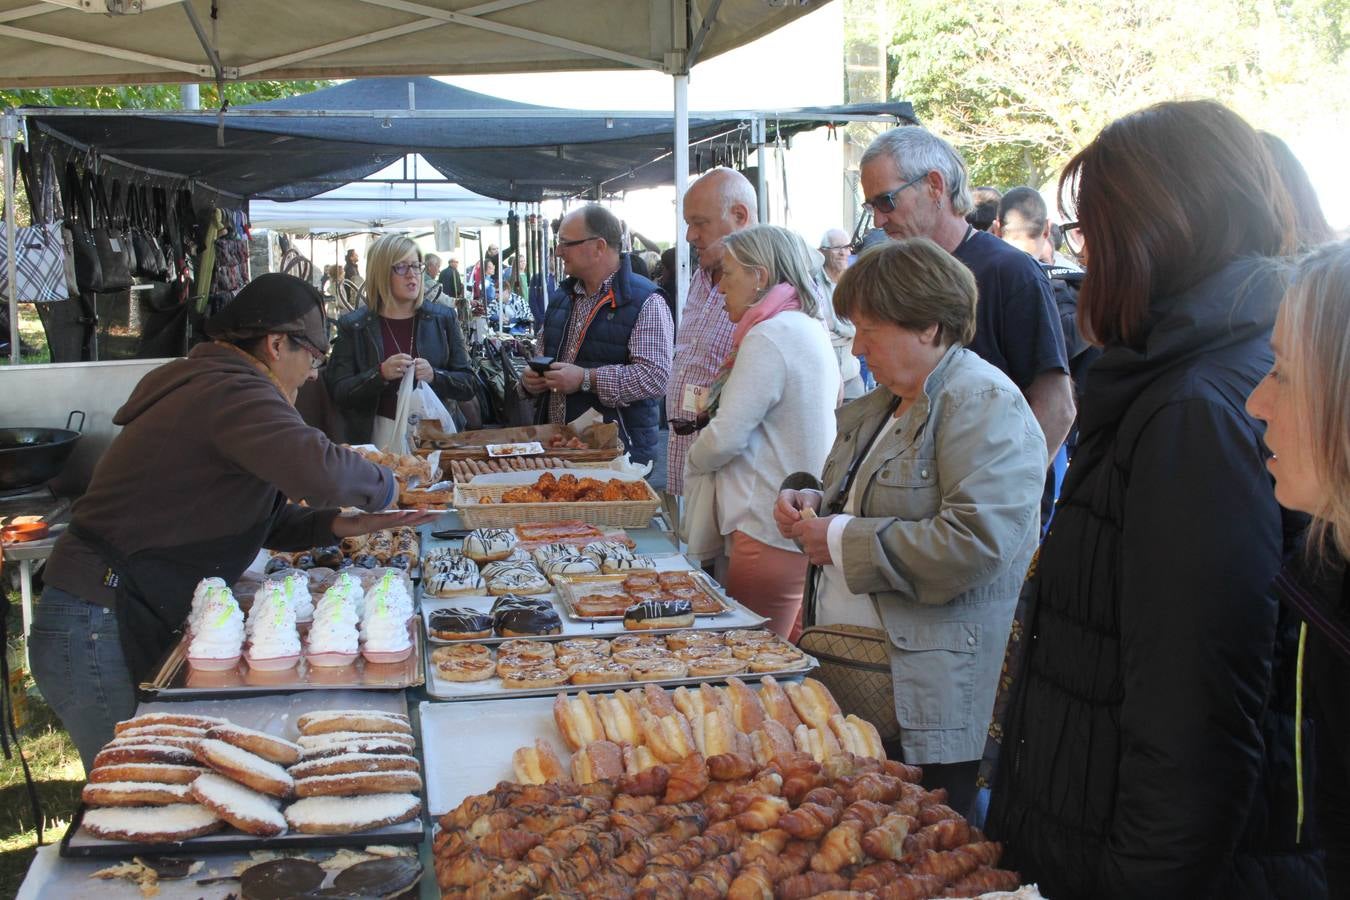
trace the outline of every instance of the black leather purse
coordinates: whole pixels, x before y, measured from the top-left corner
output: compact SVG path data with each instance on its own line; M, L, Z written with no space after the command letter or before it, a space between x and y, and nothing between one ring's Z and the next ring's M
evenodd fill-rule
M67 163L62 181L63 204L65 211L64 229L69 236L71 251L73 255L77 288L82 292L95 292L103 289L102 269L92 221L92 209L84 202L78 174L73 163Z
M132 282L132 265L130 242L125 232L114 225L100 180L87 171L85 177L85 188L93 203L96 226L93 230L102 273L102 292L111 292L129 288Z

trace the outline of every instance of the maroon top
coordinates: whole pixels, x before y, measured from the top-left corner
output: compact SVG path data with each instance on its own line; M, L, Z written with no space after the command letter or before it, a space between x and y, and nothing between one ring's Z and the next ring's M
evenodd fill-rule
M404 319L392 319L379 315L379 329L382 342L382 351L381 362L400 353L405 353L415 358L414 335L415 316ZM397 397L400 380L388 381L381 394L377 414L385 418L393 419L397 411Z

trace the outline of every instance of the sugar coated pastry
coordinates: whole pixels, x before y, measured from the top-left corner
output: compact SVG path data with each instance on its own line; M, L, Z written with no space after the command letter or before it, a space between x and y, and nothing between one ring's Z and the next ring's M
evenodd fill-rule
M109 745L99 751L94 760L94 767L134 763L162 763L174 765L191 765L196 763L195 749L152 742L154 738L147 738L145 743L125 745Z
M405 770L381 770L377 771L361 771L309 776L296 779L296 792L298 797L325 796L355 796L421 790L421 778L417 772Z
M296 723L297 728L302 736L344 731L361 732L389 732L412 735L408 717L400 713L363 710L324 710L307 713L300 716Z
M206 733L206 738L221 740L240 748L256 754L267 760L285 766L291 765L299 760L301 751L300 745L268 733L230 723L214 727Z
M321 796L302 798L285 809L285 816L291 827L300 832L311 834L346 834L378 828L411 820L419 815L422 806L418 797L410 793L395 793L353 797Z
M395 771L418 772L420 768L415 757L404 754L386 754L351 752L327 757L305 760L291 767L289 771L293 778L302 779L316 776L370 772Z
M160 712L151 712L138 715L130 719L120 721L113 726L115 734L120 735L132 729L140 729L155 726L183 726L204 731L216 725L226 724L227 720L219 717L182 713Z
M191 784L191 793L197 802L234 827L248 834L267 837L279 836L287 830L286 820L277 807L277 802L271 797L248 788L220 775L209 773L201 776Z
M478 563L482 563L505 559L516 548L517 540L515 533L509 529L490 528L472 530L465 538L463 544L463 554Z
M127 763L123 764L107 765L92 770L88 777L90 782L147 782L159 784L189 784L199 775L206 771L204 767L196 765L182 765L159 763Z
M192 637L188 649L189 666L205 670L226 670L237 664L241 655L244 638L244 615L230 590L223 586L210 589L195 614L197 618L190 631Z
M196 803L182 803L165 806L130 808L102 808L86 810L81 826L98 838L145 843L176 843L220 830L225 824L213 811Z
M81 800L88 806L160 806L188 802L192 799L187 785L174 783L134 782L90 782L83 787Z
M280 766L244 749L217 739L205 739L200 742L196 750L196 757L201 763L239 783L262 793L281 798L287 798L293 794L294 782L290 775Z

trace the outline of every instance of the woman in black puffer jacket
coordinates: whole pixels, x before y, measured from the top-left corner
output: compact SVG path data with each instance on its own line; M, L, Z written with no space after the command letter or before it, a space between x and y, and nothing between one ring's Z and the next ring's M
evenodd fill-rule
M1279 620L1279 605L1269 587L1289 546L1280 510L1271 494L1259 424L1244 412L1244 400L1271 363L1269 340L1283 286L1270 257L1289 252L1294 242L1293 210L1258 134L1231 111L1213 102L1162 103L1114 122L1069 163L1060 184L1074 187L1088 267L1080 299L1080 321L1105 349L1089 373L1078 420L1081 439L1051 529L1025 586L1009 650L1010 684L996 707L993 734L1000 739L986 830L1009 847L1006 862L1056 900L1079 898L1315 898L1325 895L1320 856L1297 822L1291 682L1278 670L1292 666L1294 629Z

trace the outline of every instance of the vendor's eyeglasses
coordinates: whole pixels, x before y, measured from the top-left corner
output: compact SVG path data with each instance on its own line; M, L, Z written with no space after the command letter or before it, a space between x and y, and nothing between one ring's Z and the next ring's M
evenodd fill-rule
M896 207L895 197L904 190L922 181L928 173L924 172L900 186L890 191L878 194L861 204L867 209L885 214L895 211Z
M288 335L291 343L307 351L311 357L311 368L316 370L322 366L326 360L326 355L317 347L306 339L292 335Z
M421 262L401 262L391 266L391 271L395 274L401 277L405 277L410 274L415 273L419 274L424 271L425 267Z
M596 240L598 236L589 236L581 239L567 240L559 239L556 243L557 249L568 248L582 244L592 240Z
M692 435L706 427L710 422L710 416L706 413L701 413L693 419L669 419L668 423L676 434L680 436Z

